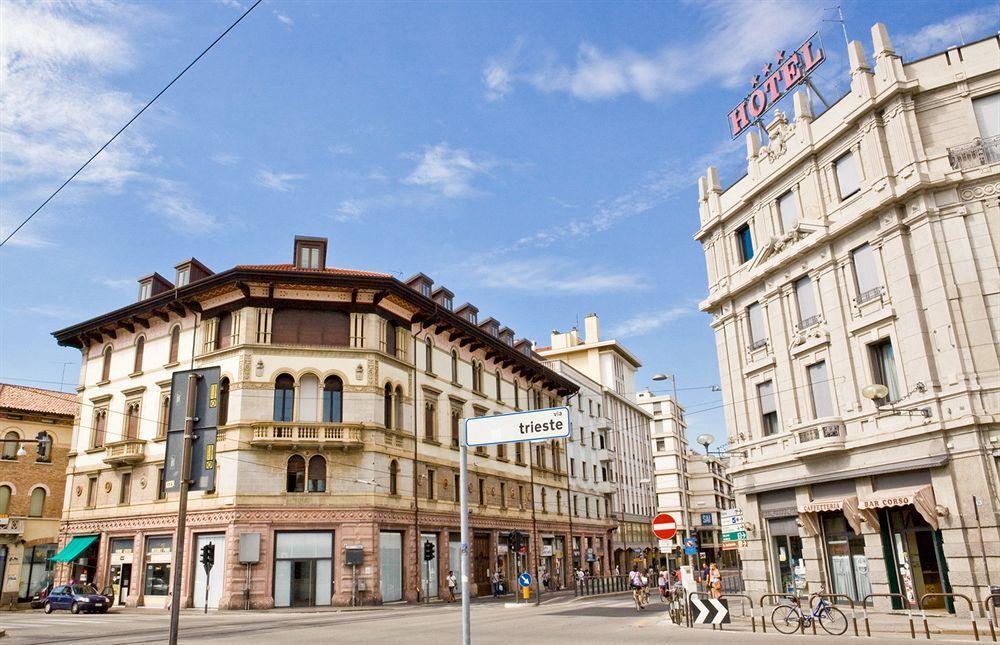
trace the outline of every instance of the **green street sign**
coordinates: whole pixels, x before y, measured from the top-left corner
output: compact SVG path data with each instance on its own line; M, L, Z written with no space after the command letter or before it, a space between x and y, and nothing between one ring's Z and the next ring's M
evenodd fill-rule
M743 530L734 531L721 533L723 542L739 541L743 541L747 540L748 535L747 531Z

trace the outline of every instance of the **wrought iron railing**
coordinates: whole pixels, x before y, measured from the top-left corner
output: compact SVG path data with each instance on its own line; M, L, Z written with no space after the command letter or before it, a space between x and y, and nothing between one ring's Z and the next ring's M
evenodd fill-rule
M972 143L954 147L948 149L948 159L953 169L967 169L994 163L1000 163L1000 134L992 137L974 139Z
M806 318L800 321L795 327L797 331L801 331L813 327L817 325L821 322L822 318L820 315L814 315Z
M770 338L763 338L755 341L750 344L748 351L752 352L767 346Z
M880 286L862 292L857 296L856 301L857 305L861 305L870 301L880 298L882 294L883 288Z

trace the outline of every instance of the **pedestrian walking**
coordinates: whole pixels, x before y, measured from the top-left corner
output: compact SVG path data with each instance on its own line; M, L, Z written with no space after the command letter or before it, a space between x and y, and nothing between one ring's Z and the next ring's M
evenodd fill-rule
M500 578L499 571L495 570L492 575L491 580L492 585L493 589L493 594L494 598L500 597Z
M709 587L711 591L712 597L717 599L722 596L721 572L716 564L712 563L710 567L709 576Z
M447 592L448 593L447 600L450 603L455 601L455 590L457 582L452 570L449 570L446 578Z

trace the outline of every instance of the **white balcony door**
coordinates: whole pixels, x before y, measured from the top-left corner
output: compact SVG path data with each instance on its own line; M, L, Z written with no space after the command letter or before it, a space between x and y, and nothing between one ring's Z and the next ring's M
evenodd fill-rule
M194 553L195 566L194 603L194 608L204 608L206 604L206 584L208 588L207 605L209 609L217 609L222 595L222 589L224 581L225 559L225 536L221 534L197 535ZM202 548L208 544L215 544L215 558L213 567L210 574L206 574L204 567L201 563L201 556Z

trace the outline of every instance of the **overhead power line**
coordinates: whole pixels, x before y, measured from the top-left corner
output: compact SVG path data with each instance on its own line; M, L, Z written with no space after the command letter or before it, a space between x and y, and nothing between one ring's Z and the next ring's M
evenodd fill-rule
M257 0L244 13L223 32L181 71L148 102L85 162L50 195L28 216L0 242L0 248L4 245L78 175L162 95L232 30L255 8L263 1Z

